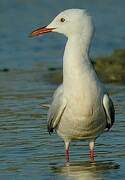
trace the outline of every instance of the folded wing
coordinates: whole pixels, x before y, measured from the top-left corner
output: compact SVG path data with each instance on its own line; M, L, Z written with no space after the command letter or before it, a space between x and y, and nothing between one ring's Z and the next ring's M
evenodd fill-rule
M103 106L106 114L107 120L107 124L106 128L110 129L114 123L115 119L115 111L113 103L111 99L108 95L109 94L104 94L103 101Z
M60 85L55 92L53 98L53 100L48 112L48 131L50 135L53 131L53 129L57 129L55 128L57 127L59 123L63 113L64 113L66 106L66 100L63 96L63 85Z

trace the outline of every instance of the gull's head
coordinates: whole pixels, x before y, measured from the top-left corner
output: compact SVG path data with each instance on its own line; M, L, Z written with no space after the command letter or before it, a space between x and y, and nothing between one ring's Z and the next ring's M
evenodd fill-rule
M87 35L91 36L93 31L93 26L92 21L90 16L87 12L86 10L82 9L70 9L66 10L57 15L48 26L47 26L37 29L31 33L31 36L37 36L41 35L45 33L51 32L55 32L63 34L68 37L73 36L79 34L83 36L87 36Z

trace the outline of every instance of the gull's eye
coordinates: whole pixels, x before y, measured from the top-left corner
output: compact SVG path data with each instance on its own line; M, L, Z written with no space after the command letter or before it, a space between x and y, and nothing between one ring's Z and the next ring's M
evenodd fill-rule
M61 18L60 21L63 22L65 21L65 18Z

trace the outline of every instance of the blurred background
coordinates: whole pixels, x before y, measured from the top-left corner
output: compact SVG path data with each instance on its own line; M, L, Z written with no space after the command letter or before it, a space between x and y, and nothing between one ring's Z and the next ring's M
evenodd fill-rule
M32 67L32 65L42 61L49 61L58 60L57 62L59 62L62 56L65 42L65 38L61 35L53 34L45 36L40 38L34 39L30 39L28 36L31 31L35 28L46 25L61 11L68 8L83 8L87 9L93 18L95 25L96 32L93 41L92 49L91 53L92 57L94 57L102 55L106 55L112 52L113 50L123 48L125 47L125 23L124 19L125 13L124 6L125 8L125 0L107 0L103 1L97 0L91 1L93 0L68 0L70 1L65 0L61 1L57 0L48 1L50 0L1 0L0 3L0 67L14 68L13 67L19 68Z
M96 179L125 179L125 173L124 171L125 167L124 161L125 155L125 127L124 123L125 119L125 55L125 0L107 0L103 1L97 0L37 0L0 0L0 179L6 180L25 179L87 179L91 180ZM47 104L51 102L51 98L54 91L61 82L62 75L62 59L66 38L61 35L52 33L38 38L28 38L31 31L39 27L46 25L61 11L69 8L83 8L87 9L93 18L95 26L95 33L91 49L91 57L95 61L95 66L106 86L114 102L116 113L116 121L110 133L105 133L97 140L96 147L96 162L92 163L88 161L88 143L83 141L72 143L71 148L71 162L70 166L65 166L65 161L64 146L62 140L55 134L49 136L46 129L47 119L47 109L42 107L42 104Z

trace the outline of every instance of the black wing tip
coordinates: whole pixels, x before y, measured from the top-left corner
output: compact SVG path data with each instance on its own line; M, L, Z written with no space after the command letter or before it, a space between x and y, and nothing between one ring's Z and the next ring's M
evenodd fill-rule
M49 126L47 128L50 135L53 133L54 128L53 128Z
M111 129L115 121L114 119L112 122L112 124L108 123L107 122L106 129L109 131Z
M105 131L108 132L110 131L111 127L110 123L109 125L108 123L105 128Z

